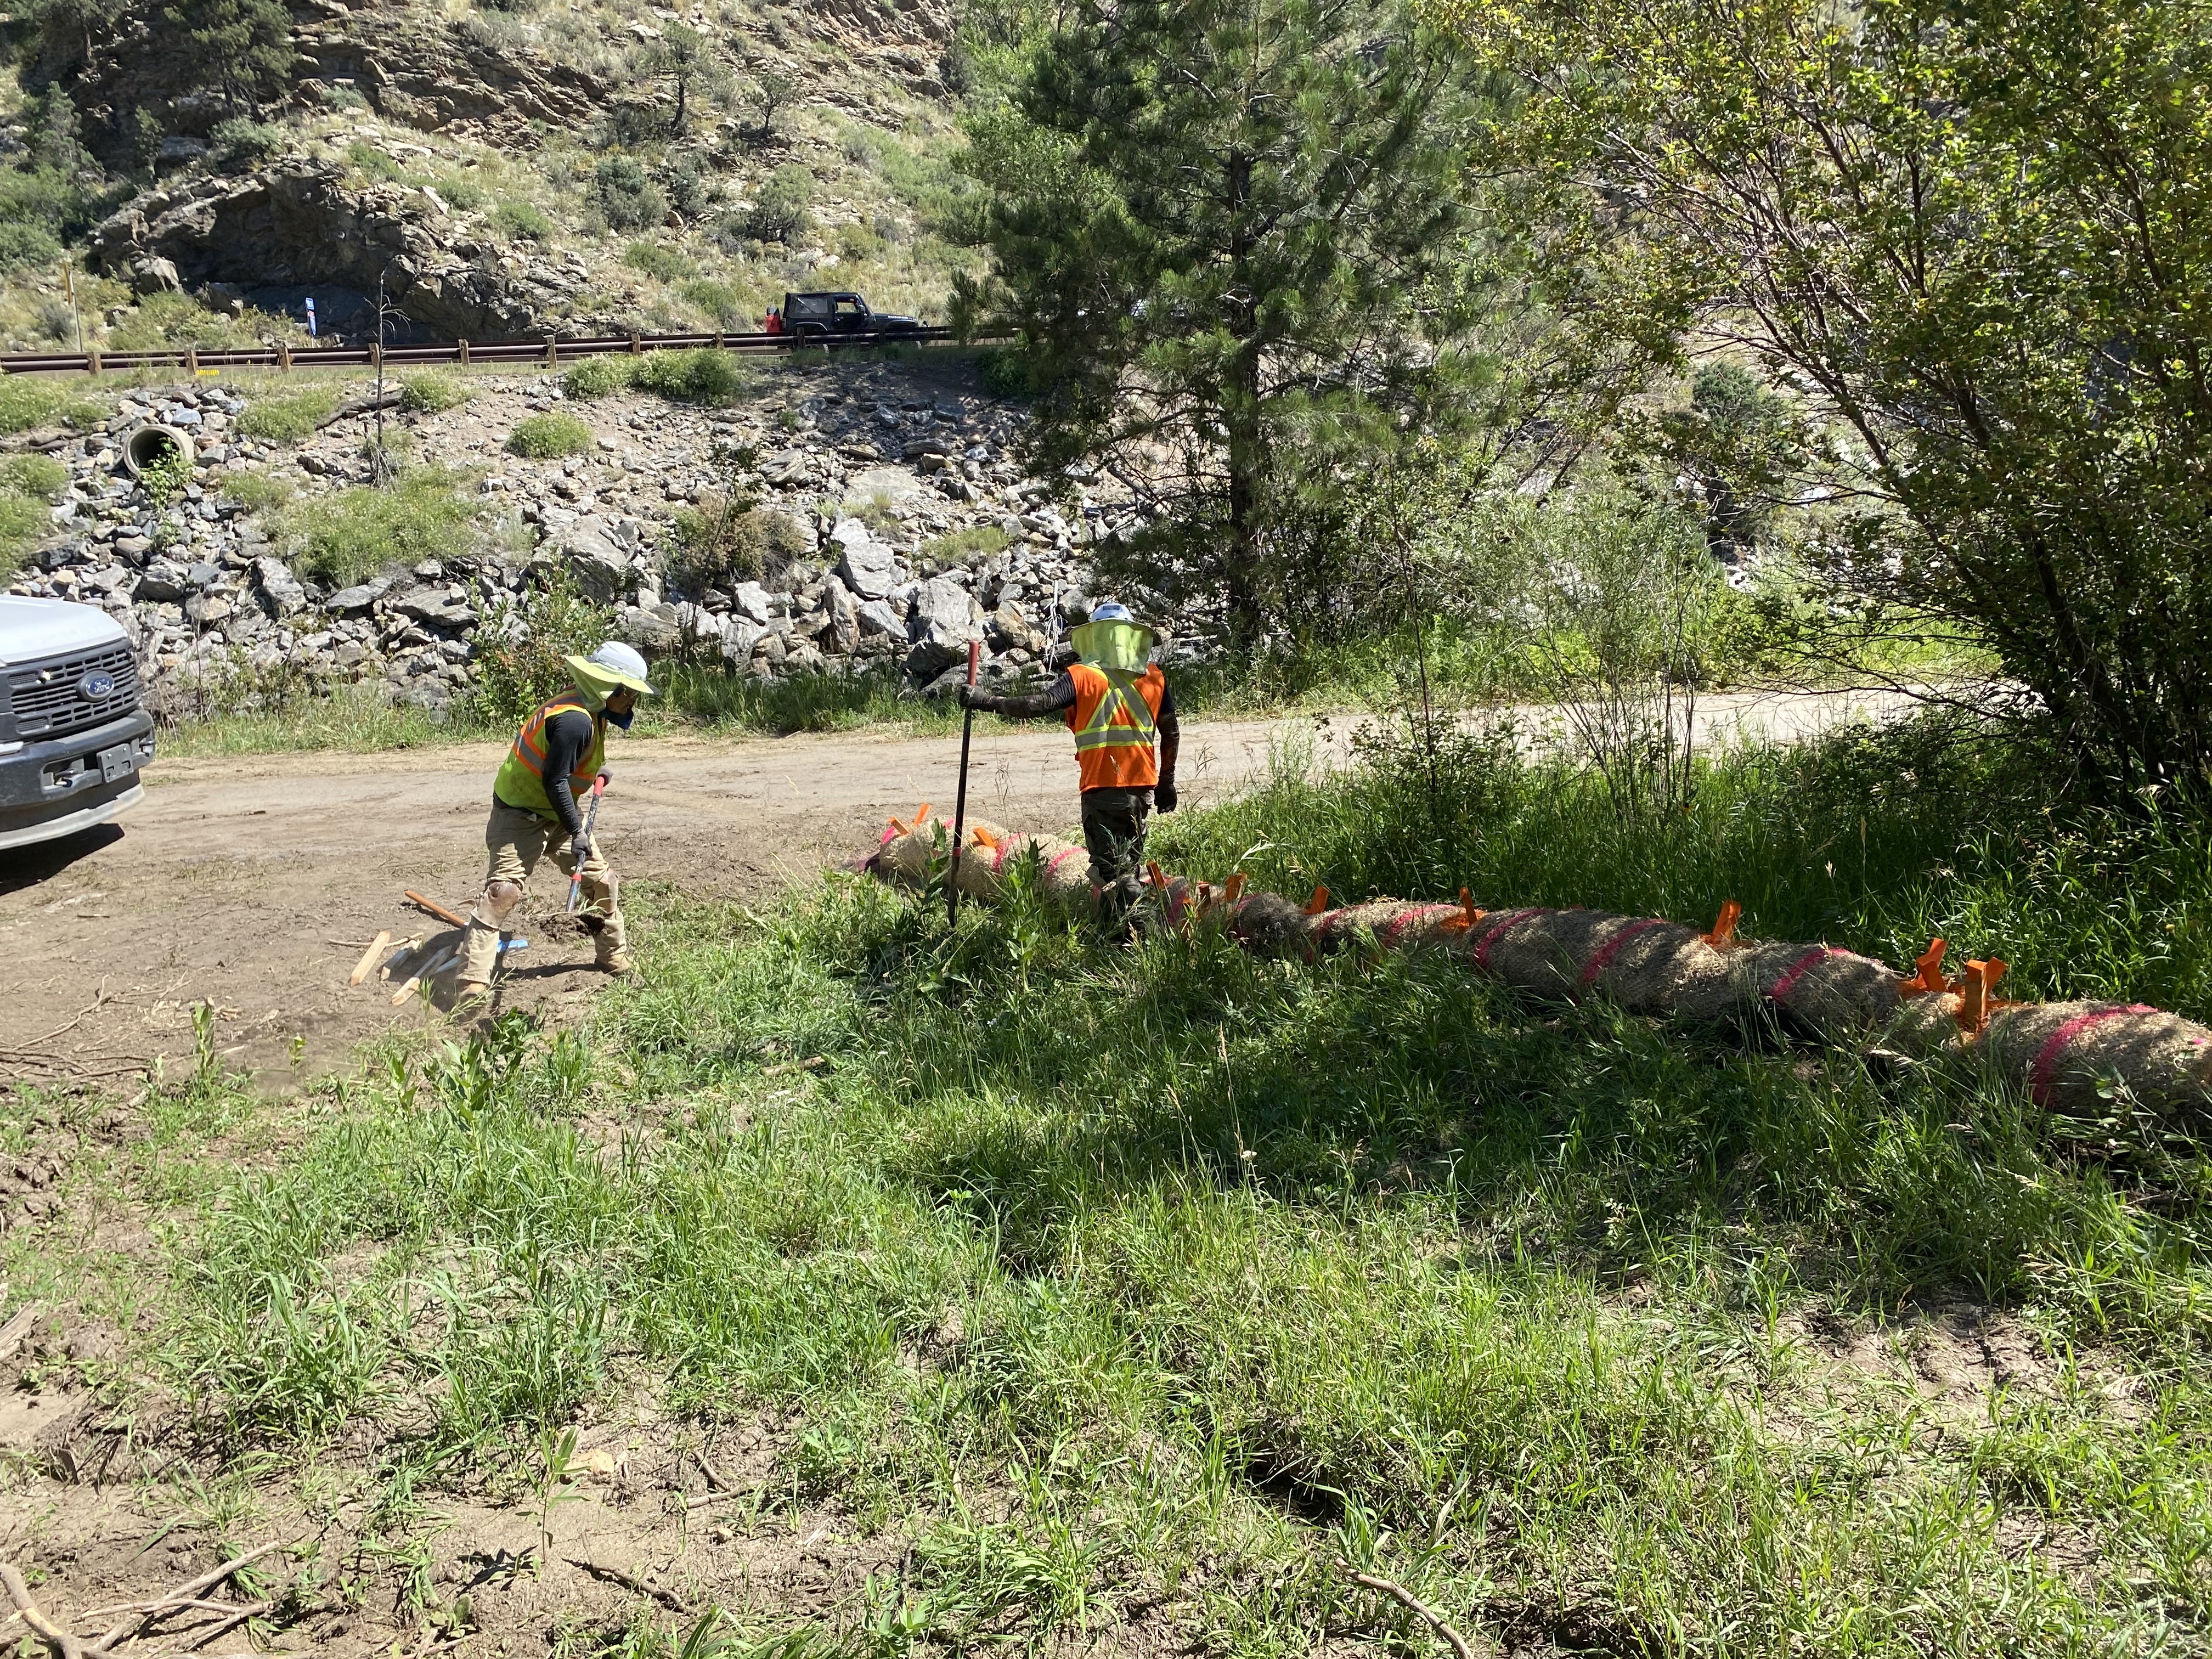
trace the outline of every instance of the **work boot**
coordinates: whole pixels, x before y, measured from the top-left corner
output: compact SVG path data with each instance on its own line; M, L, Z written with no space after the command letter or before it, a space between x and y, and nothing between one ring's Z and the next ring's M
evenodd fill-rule
M608 973L618 976L629 975L636 970L633 955L625 948L617 947L611 950L604 950L595 952L595 966Z
M457 982L451 1012L457 1018L470 1018L487 1009L493 1000L493 993L489 982L465 980Z

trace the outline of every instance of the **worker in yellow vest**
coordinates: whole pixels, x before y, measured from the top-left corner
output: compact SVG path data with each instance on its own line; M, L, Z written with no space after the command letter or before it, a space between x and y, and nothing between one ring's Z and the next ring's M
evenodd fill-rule
M1074 737L1080 781L1083 830L1103 921L1123 929L1143 890L1144 847L1148 817L1154 810L1174 811L1180 726L1163 669L1150 660L1158 636L1135 622L1124 605L1109 602L1097 606L1090 622L1070 631L1079 659L1042 693L1010 696L962 687L962 706L1018 717L1036 717L1062 712Z
M653 694L644 659L629 646L609 641L589 655L565 658L574 690L550 701L527 716L495 778L486 838L489 863L484 889L471 915L457 986L457 1005L487 1000L501 934L522 899L524 884L549 850L565 877L582 870L583 925L593 933L597 966L617 975L632 970L616 878L599 848L589 839L576 802L605 771L606 729L629 727L640 696Z

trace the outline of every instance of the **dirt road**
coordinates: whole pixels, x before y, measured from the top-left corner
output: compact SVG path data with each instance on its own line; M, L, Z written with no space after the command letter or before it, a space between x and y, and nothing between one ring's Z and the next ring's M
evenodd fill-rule
M310 1073L337 1065L361 1039L445 1018L417 1003L394 1010L386 986L345 987L347 970L379 929L434 933L441 927L401 902L407 886L465 912L483 876L482 829L500 747L478 744L428 751L156 762L143 804L111 827L0 858L0 1082L11 1076L9 1049L31 1044L74 1073L94 1079L162 1054L173 1064L192 1054L191 1005L212 1001L227 1060L276 1080L294 1066ZM952 802L959 741L861 733L730 742L681 738L616 741L601 838L624 879L709 895L751 896L854 855L891 815ZM1021 827L1067 827L1074 819L1074 768L1066 732L1054 726L978 733L969 811ZM1182 793L1192 805L1231 792L1266 768L1273 745L1304 746L1324 760L1344 754L1355 720L1188 724ZM1860 696L1709 699L1701 720L1710 738L1798 738L1847 717L1893 708L1891 700ZM560 1018L601 985L584 944L556 945L535 929L507 997ZM556 908L561 896L550 869L532 884L526 915ZM16 1077L46 1074L15 1061Z

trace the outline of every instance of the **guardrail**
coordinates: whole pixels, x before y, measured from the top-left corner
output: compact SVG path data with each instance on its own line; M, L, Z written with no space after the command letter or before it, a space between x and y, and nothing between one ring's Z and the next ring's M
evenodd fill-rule
M643 334L570 339L549 335L537 338L477 343L460 338L450 343L314 347L181 348L145 351L18 354L0 355L0 372L8 374L127 372L167 368L193 373L233 367L271 367L283 370L313 368L540 362L550 368L582 357L709 348L752 355L803 349L839 349L949 342L956 337L947 327L836 335L723 331L680 334Z

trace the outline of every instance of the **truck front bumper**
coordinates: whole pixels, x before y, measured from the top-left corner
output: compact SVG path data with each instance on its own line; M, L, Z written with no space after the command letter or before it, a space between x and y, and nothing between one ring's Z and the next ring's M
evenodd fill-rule
M153 757L155 747L152 716L142 709L100 726L51 740L26 744L11 753L0 753L0 850L68 836L110 819L144 798L139 771Z

